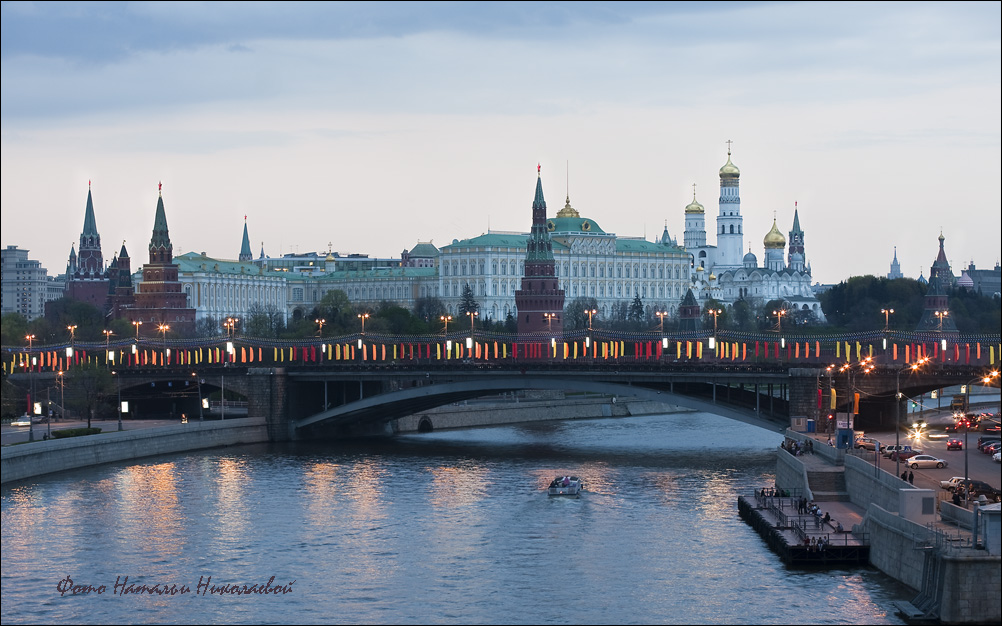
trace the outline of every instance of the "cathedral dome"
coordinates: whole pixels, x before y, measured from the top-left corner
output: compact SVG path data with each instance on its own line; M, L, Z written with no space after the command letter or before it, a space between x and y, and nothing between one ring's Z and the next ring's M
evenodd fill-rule
M775 219L771 229L763 239L763 244L766 249L780 249L785 247L786 243L786 239L778 229Z
M685 214L703 214L705 211L704 206L702 205L696 200L694 194L693 200L690 204L685 207Z
M753 267L757 266L757 257L750 250L743 258L743 262L747 267L749 264Z
M730 157L730 153L728 153L727 163L720 168L719 175L721 179L734 179L739 178L740 174L739 168L733 164Z

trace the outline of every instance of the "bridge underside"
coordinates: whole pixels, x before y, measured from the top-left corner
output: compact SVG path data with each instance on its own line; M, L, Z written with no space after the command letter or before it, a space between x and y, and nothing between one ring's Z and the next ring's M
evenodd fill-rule
M616 396L634 397L643 400L670 404L711 413L774 431L781 431L789 426L785 401L747 390L716 385L717 401L713 398L714 391L711 385L703 383L698 391L688 384L687 394L672 392L669 384L652 382L627 384L606 382L570 377L542 377L513 374L509 375L495 375L485 379L454 381L431 384L378 394L292 421L293 431L319 427L326 429L376 425L440 406L484 396L524 390L553 390L587 392ZM771 415L770 408L779 409L782 403L782 411ZM729 401L723 399L726 388ZM709 397L699 397L700 391Z

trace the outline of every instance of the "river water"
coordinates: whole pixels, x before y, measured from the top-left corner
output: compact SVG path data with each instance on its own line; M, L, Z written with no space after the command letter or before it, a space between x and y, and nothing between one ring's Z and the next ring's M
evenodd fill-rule
M794 571L786 569L758 535L738 518L736 496L773 483L779 435L707 414L687 413L664 416L543 423L415 435L347 443L316 442L235 447L89 468L7 486L2 491L2 623L529 623L815 623L819 624L900 623L891 601L912 598L907 589L875 570ZM547 498L544 487L559 473L585 478L588 491L579 499ZM176 594L122 593L129 585L175 587ZM228 584L265 589L272 576L269 593L220 595ZM90 593L68 592L67 577Z

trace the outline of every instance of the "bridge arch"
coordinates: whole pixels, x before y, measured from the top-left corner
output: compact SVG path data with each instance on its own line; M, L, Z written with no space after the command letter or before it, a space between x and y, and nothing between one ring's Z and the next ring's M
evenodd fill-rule
M298 419L291 420L293 431L317 426L334 427L362 425L369 426L387 422L426 410L456 402L499 393L527 390L568 391L591 392L616 397L623 396L676 405L702 412L708 412L741 422L780 432L788 426L788 419L784 416L765 415L769 400L764 395L761 410L671 392L664 384L631 382L627 383L607 382L570 377L521 375L515 374L508 376L493 376L484 378L449 381L387 392L361 399ZM430 419L427 427L434 428Z

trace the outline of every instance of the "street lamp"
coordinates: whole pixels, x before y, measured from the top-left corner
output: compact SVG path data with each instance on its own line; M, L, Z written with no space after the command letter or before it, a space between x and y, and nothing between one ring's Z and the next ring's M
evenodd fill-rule
M137 320L132 322L132 323L135 327L136 331L135 340L138 345L140 326L144 323L140 320Z
M117 405L118 423L118 431L123 431L122 414L121 384L121 378L120 374L116 371L112 371L112 375L115 376L117 383L117 387L118 401Z
M203 411L204 407L202 397L200 385L200 379L197 375L197 372L192 372L192 376L196 379L199 401L199 420L200 422L204 421L204 415Z
M102 331L106 338L106 365L108 365L114 360L110 350L110 336L114 334L111 330L106 329Z
M895 313L894 309L881 309L881 313L885 314L885 325L884 330L885 332L889 330L889 315Z
M29 334L25 337L29 344L29 351L27 364L29 368L29 389L27 410L29 426L29 442L34 442L33 425L33 418L34 412L33 408L34 396L34 379L33 375L34 367L32 351L32 343L35 338L35 334Z
M914 363L903 368L898 369L896 373L896 396L895 394L896 406L895 441L896 446L894 455L895 457L895 475L900 477L900 462L901 458L900 437L901 398L900 385L900 374L905 371L911 370L912 373L917 372L920 367L928 361L928 358L922 358Z
M557 315L554 313L543 313L543 315L547 322L548 328L548 333L552 333L552 330L551 325L552 319Z
M158 324L158 330L162 333L163 343L163 347L165 356L170 355L166 346L166 332L170 329L169 325L162 323Z
M326 320L322 318L319 318L314 321L319 325L318 336L322 338L322 331L323 327L326 322Z
M444 323L444 327L443 334L448 335L448 329L447 331L449 321L453 319L451 315L444 315L440 316L440 320Z
M664 330L663 328L664 318L670 314L666 311L658 311L654 313L659 319L659 332L663 334Z
M711 337L710 346L711 350L716 348L716 339L718 320L718 316L722 313L722 309L708 309L707 313L713 316L714 325L713 336Z
M470 318L471 326L471 336L475 331L474 324L475 319L480 314L476 311L467 311L466 314Z
M60 415L63 416L65 415L65 409L64 388L65 382L64 377L64 373L61 369L58 373L58 377L60 388Z
M76 325L70 325L66 327L70 332L71 335L70 340L70 346L67 348L66 353L67 358L73 357L74 351L75 331L78 326Z
M228 317L223 325L227 330L227 337L232 338L235 334L235 325L239 322L239 318L232 317Z
M592 329L592 319L593 315L597 313L597 309L587 309L583 311L588 315L588 330L591 331Z
M363 313L365 314L357 314L357 316L361 321L361 334L364 335L365 333L364 326L365 328L365 320L369 318L371 314L367 313Z

